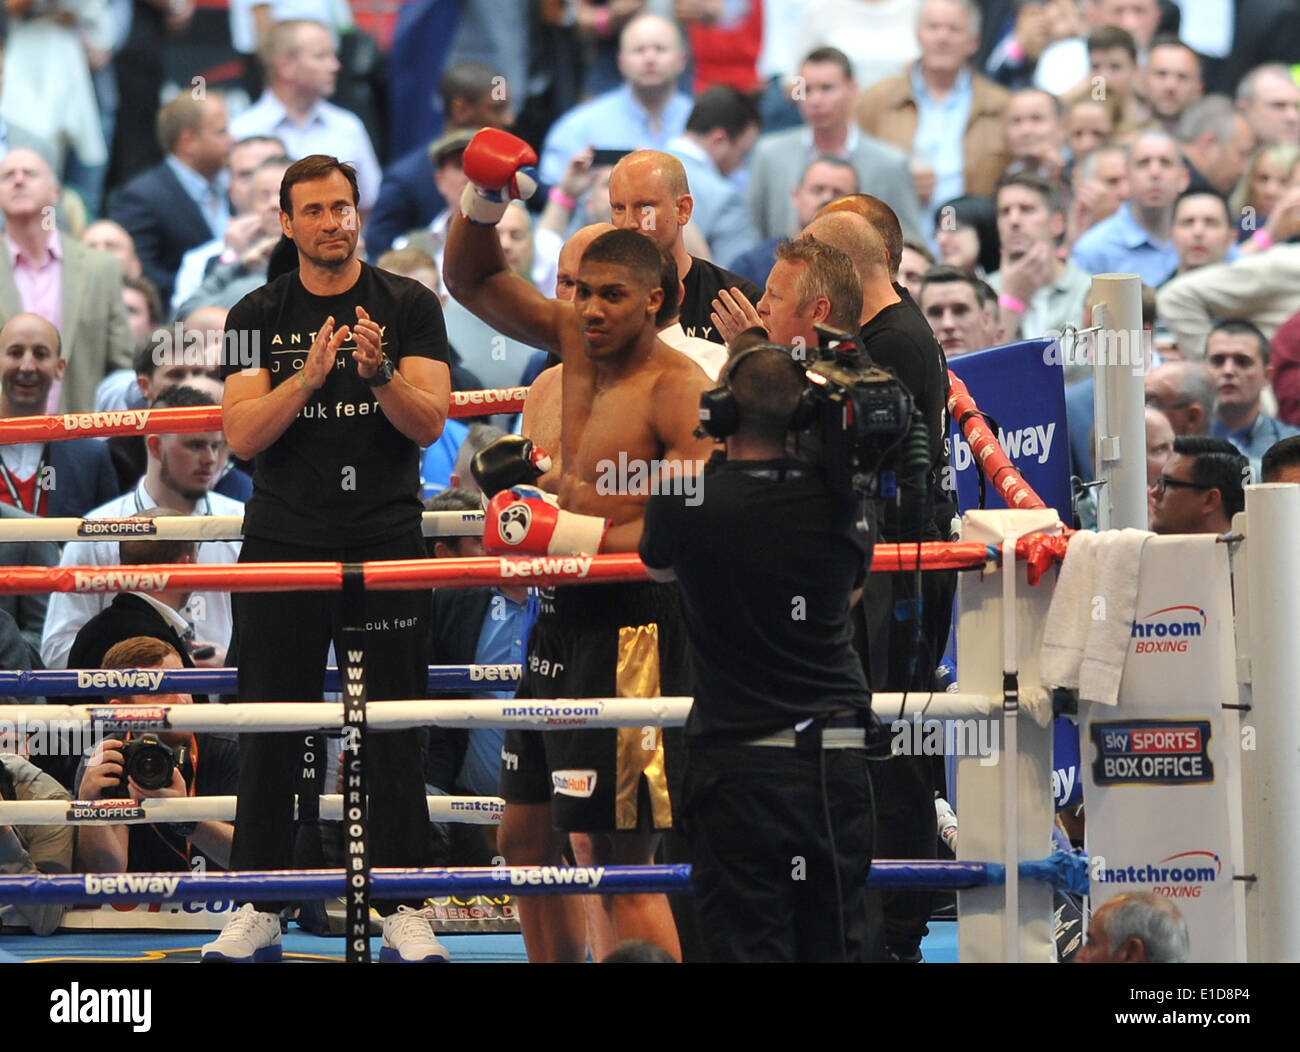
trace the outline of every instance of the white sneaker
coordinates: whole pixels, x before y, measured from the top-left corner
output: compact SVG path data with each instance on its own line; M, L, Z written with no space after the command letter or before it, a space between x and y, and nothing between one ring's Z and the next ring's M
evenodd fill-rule
M263 963L280 961L282 954L280 918L275 914L257 911L252 904L244 904L230 919L216 940L203 946L201 952L201 961L233 963Z
M384 917L383 938L380 953L380 962L415 963L448 963L450 953L436 938L432 924L434 917L432 909L415 910L406 906L399 906L397 913Z

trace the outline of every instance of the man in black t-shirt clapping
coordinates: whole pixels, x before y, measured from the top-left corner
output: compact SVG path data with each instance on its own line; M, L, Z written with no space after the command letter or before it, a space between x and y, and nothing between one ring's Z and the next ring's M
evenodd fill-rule
M241 563L327 560L350 563L425 557L420 525L419 448L440 438L451 397L446 333L436 295L414 280L376 270L357 258L357 187L355 170L331 157L313 154L288 168L281 185L281 228L296 247L299 266L242 299L228 314L224 360L223 426L233 453L255 464L253 495L246 505ZM370 700L422 698L426 690L425 640L430 594L426 590L366 592L362 608L345 610L341 593L239 593L233 601L240 701L303 701L321 698L326 655L332 639L339 655L363 643L367 694ZM294 779L304 757L301 735L249 734L243 743L232 865L237 870L287 868L292 860ZM366 735L370 861L374 866L423 866L431 860L429 821L415 731ZM279 903L243 906L216 941L204 947L203 960L274 960L280 957ZM434 938L430 913L377 902L385 918L381 960L444 961L447 953ZM345 629L365 624L363 636Z
M709 462L698 501L681 495L655 494L648 502L639 553L653 579L678 581L694 660L695 700L684 731L688 747L683 810L702 938L713 961L865 961L869 942L866 890L872 835L866 744L870 689L852 644L849 610L865 580L872 549L871 537L856 528L853 502L830 492L818 467L785 457L785 439L801 397L804 367L785 349L765 345L737 353L724 374L736 410L734 431L717 422L729 414L712 412L708 428L726 439L726 458Z

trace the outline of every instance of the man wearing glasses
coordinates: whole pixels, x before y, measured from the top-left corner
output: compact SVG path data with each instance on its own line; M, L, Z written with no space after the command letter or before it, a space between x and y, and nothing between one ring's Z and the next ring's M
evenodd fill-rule
M1203 436L1177 436L1174 441L1174 450L1151 487L1151 529L1158 534L1226 533L1230 530L1232 516L1244 508L1244 486L1249 480L1250 465L1247 459L1226 439Z

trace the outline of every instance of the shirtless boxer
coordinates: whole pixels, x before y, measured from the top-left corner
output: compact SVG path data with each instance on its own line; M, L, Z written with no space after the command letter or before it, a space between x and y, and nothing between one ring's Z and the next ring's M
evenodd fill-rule
M550 493L557 493L561 471L560 438L560 396L563 365L554 365L542 371L530 386L524 405L521 433L550 454L552 466L533 484ZM677 310L662 312L656 323L660 338L701 366L712 381L716 380L727 357L725 347L714 342L686 335L680 320L680 301L685 295L684 282L677 280L679 306ZM607 223L595 223L581 228L569 237L561 250L557 264L556 299L569 302L574 300L578 269L582 254L596 237L617 228Z
M535 485L549 493L557 494L561 475L562 455L560 439L561 425L561 393L563 365L554 365L542 371L530 386L524 403L521 432L538 447L550 452L551 467L535 481ZM595 238L616 228L612 224L601 222L585 226L574 232L565 242L558 257L555 295L557 300L571 303L574 299L581 256Z
M544 298L507 268L492 226L509 200L531 192L531 180L521 169L537 161L531 147L509 134L486 128L468 146L463 163L471 182L448 232L444 274L449 290L462 304L506 335L558 353L564 362L559 506L530 486L499 492L489 505L484 548L495 555L636 552L648 493L606 491L598 481L611 463L671 464L697 472L712 444L694 437L700 394L712 385L697 365L657 340L655 320L663 301L660 251L649 239L623 230L597 237L581 258L574 306ZM547 837L548 858L521 858L515 848L530 850L539 842L535 827L521 829L515 819L592 833L597 864L646 864L652 860L660 830L672 824L667 781L676 774L673 750L663 753L664 734L640 727L614 731L507 733L501 786L509 804L500 839L509 862L555 863L562 838ZM519 697L601 697L689 693L687 650L675 592L640 583L556 589L533 631ZM643 938L680 953L668 906L663 895L620 895L611 903L618 939ZM531 959L576 959L582 948L548 940L546 899L523 902L521 921ZM636 687L623 677L633 670L645 675ZM551 801L551 814L537 806Z

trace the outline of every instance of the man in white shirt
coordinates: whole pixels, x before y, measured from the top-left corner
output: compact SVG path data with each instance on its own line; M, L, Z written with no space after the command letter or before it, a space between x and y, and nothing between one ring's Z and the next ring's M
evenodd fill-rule
M360 119L349 111L324 100L334 94L339 64L329 29L322 23L304 20L290 20L277 23L272 30L267 57L267 89L256 103L232 122L231 131L237 141L253 135L274 136L284 143L288 155L295 160L315 153L333 156L356 167L360 196L359 207L364 216L374 205L381 179L381 171L369 137Z
M211 491L218 480L228 452L222 431L203 433L147 436L148 463L145 474L131 491L88 512L86 519L127 518L153 507L169 507L191 515L243 515L244 504ZM112 601L112 594L54 593L51 598L41 643L41 656L48 668L65 668L67 656L78 630ZM216 648L211 656L195 663L215 667L223 666L232 626L229 592L194 592L188 605L187 616L194 627L195 649L210 644ZM66 567L82 565L118 565L119 559L117 538L110 536L95 542L69 542L65 547L60 565ZM199 547L199 563L231 564L237 561L241 545L238 540L204 541ZM170 389L154 401L156 407L176 392L188 390L182 387ZM188 397L187 405L198 400Z

